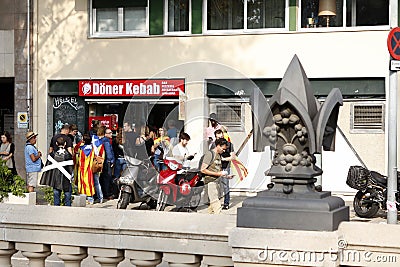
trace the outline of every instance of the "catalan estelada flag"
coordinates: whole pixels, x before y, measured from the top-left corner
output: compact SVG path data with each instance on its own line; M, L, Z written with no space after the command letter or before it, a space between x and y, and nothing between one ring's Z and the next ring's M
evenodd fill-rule
M231 161L231 174L232 174L239 178L239 181L241 181L248 175L248 171L247 169L239 159L235 159Z

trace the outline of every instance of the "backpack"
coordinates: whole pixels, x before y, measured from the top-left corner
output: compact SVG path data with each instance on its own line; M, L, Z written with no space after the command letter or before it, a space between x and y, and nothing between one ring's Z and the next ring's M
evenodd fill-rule
M198 168L199 170L199 177L202 178L205 176L201 171L201 167L204 160L204 158L207 152L211 152L212 156L212 159L214 159L214 155L215 156L213 151L211 150L208 151L204 154L202 155L200 159ZM206 169L209 169L207 168L211 165L208 165Z
M58 149L54 154L54 158L57 162L61 162L64 161L65 150L63 149Z
M92 147L95 153L94 158L93 156L92 171L94 173L98 173L102 172L104 163L104 158L101 156L99 156L100 153L98 147L97 147L94 145L92 145Z
M96 154L93 159L92 170L93 173L98 173L102 172L104 163L104 158L100 156L96 156Z

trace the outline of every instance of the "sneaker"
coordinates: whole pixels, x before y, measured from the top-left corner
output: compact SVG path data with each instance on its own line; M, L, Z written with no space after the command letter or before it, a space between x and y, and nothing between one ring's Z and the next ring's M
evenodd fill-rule
M223 205L222 209L224 210L228 210L229 209L229 205Z
M101 204L105 201L102 199L100 199L99 202Z

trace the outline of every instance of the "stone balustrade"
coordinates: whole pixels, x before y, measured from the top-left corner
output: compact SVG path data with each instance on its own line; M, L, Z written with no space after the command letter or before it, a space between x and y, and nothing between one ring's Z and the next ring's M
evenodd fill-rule
M243 228L236 227L236 215L215 215L188 213L124 210L97 208L81 208L0 204L0 266L11 266L11 257L18 251L29 260L29 266L34 267L45 266L45 259L54 252L66 267L91 266L82 264L89 255L101 266L116 266L123 261L134 266L155 266L163 262L173 266L282 266L400 266L400 225L375 224L362 222L346 222L341 224L338 230L333 232Z
M155 266L162 261L168 262L170 266L198 266L202 263L213 266L233 266L232 257L232 250L228 244L228 233L235 225L236 216L214 215L191 213L122 210L99 208L93 208L13 205L0 203L0 266L10 266L11 255L20 250L23 256L29 258L29 266L44 266L44 262L47 256L54 252L65 262L65 266L80 266L81 261L89 255L102 266L116 266L127 257L134 266Z

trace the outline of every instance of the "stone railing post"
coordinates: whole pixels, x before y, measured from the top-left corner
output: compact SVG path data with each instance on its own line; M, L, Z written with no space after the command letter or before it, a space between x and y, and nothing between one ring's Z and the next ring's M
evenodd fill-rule
M210 256L207 255L203 256L203 264L209 267L213 266L217 267L218 266L234 266L234 264L231 257L230 257Z
M200 255L178 254L180 253L163 253L163 260L167 262L168 262L170 267L185 267L183 266L191 267L200 266L202 258Z
M94 260L100 264L101 266L108 267L115 267L124 259L124 255L123 250L114 249L100 248L88 248L88 254L93 256Z
M14 243L9 242L5 241L0 241L0 266L11 267L11 259L12 255L16 252L15 248Z
M293 230L272 229L246 228L237 227L231 230L229 236L229 243L232 248L232 259L236 266L261 266L265 267L282 266L294 266L336 267L340 264L338 255L337 242L338 244L337 232Z
M57 245L52 245L51 248L52 252L58 253L57 254L58 258L59 258L64 261L64 263L65 267L80 267L81 265L81 261L85 258L87 257L87 249L82 247L69 246Z
M17 250L21 251L22 255L28 258L29 260L29 266L32 267L44 267L45 265L45 260L51 253L50 246L45 244L27 243L16 243L15 246Z
M161 263L162 259L162 253L149 251L125 250L125 257L130 259L131 263L138 267L154 267Z

